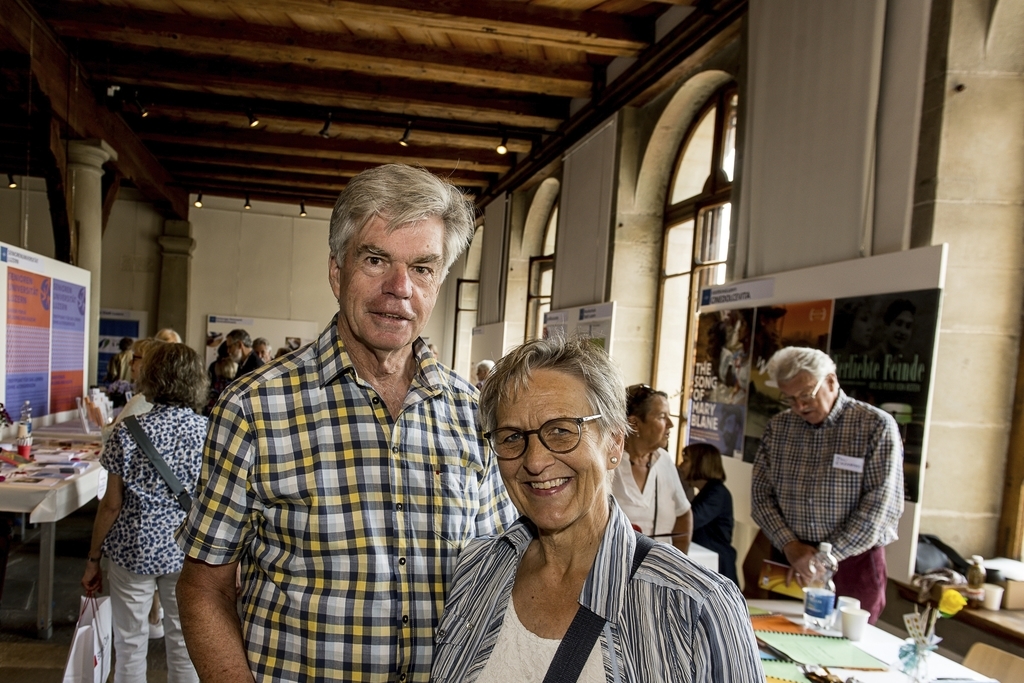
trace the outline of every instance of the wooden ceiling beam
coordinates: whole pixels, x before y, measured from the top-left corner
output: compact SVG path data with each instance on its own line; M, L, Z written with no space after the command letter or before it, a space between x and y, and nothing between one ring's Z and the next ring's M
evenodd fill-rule
M258 169L253 167L165 161L167 167L178 179L185 176L192 177L221 178L245 183L250 180L254 181L287 183L302 187L337 188L343 187L348 178L354 177L355 173L338 174L334 175L303 173L292 170L284 171L277 169ZM448 177L451 182L462 186L479 187L486 187L491 183L486 179L453 175Z
M612 55L634 55L654 40L654 20L628 17L602 12L568 10L505 0L275 0L272 7L278 11L304 15L313 18L381 24L446 32L490 40L506 40L527 41L534 44L581 50L594 54ZM211 4L227 7L242 5L265 8L258 0L207 0Z
M371 76L449 83L529 93L538 92L567 97L590 97L595 70L586 63L554 63L513 58L495 54L479 54L422 45L355 38L348 36L234 21L205 19L192 16L151 11L122 9L113 15L107 5L89 5L78 2L46 3L46 19L63 38L83 39L221 58L234 58L261 64L302 64L327 71L356 72Z
M375 165L365 163L344 161L339 159L294 156L240 151L227 149L164 143L151 143L150 148L164 163L170 169L180 169L181 164L193 164L197 166L216 165L276 171L290 171L309 174L342 177L352 177ZM496 173L477 172L460 169L448 175L452 180L461 184L486 186L498 178Z
M395 114L409 119L424 118L553 130L568 116L569 99L544 95L516 94L489 88L476 88L455 84L431 84L407 79L370 77L295 66L249 64L230 60L206 60L162 53L141 53L128 50L89 49L95 45L83 46L80 54L102 83L118 84L126 88L161 88L329 107Z
M206 146L246 151L339 159L373 164L398 162L422 165L429 168L442 169L449 172L458 169L502 173L509 170L512 161L491 151L465 150L452 150L447 148L416 146L403 147L396 142L384 144L275 133L259 129L212 129L202 126L147 121L138 127L140 137L147 141Z
M0 0L0 34L4 35L3 45L15 45L20 52L31 55L32 69L42 94L49 99L54 116L63 121L74 134L81 137L103 139L118 151L118 167L164 215L180 218L187 216L187 196L170 185L171 178L120 117L97 103L92 92L86 70L68 51L62 42L26 0Z
M271 186L247 189L236 184L217 181L196 181L183 185L189 190L195 192L203 191L205 197L214 196L244 199L247 194L251 200L261 200L298 205L300 201L305 201L308 206L320 206L332 209L339 193L335 192L326 193L317 191L308 192L285 186L275 187Z

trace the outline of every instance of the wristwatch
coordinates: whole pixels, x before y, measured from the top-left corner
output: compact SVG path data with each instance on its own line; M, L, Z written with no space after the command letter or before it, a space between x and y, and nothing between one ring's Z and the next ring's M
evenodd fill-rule
M88 562L99 563L102 557L102 551L101 551L98 557L87 556L87 560Z

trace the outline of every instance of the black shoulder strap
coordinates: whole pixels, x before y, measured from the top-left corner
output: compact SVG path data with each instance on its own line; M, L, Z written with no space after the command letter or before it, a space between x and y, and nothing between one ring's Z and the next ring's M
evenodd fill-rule
M544 679L542 683L576 683L605 624L605 620L581 604L575 617L557 649ZM654 540L636 531L636 543L630 575L631 580L651 548L654 546Z
M123 422L128 428L137 443L158 471L170 488L182 510L188 512L191 508L192 500L182 484L172 472L163 458L157 451L135 416L129 416Z

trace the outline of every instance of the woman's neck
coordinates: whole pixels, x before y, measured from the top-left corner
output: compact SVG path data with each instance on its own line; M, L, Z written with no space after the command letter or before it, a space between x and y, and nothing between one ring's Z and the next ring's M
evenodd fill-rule
M625 445L625 450L629 458L630 462L634 467L641 466L649 468L653 459L653 456L658 450L656 446L652 447L638 442L635 437L628 439Z

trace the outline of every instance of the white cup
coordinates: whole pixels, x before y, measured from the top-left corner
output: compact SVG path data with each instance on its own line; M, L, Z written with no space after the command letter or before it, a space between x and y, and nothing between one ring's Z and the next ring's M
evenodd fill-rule
M840 609L842 624L842 633L844 637L852 641L859 641L862 637L870 616L870 612L857 607L845 606Z
M989 583L984 583L985 596L983 602L984 608L990 610L999 610L1000 608L1004 592L1004 588L998 585Z
M847 596L839 596L836 601L836 605L832 623L830 630L835 631L841 631L841 608L847 606L855 608L860 608L860 600L856 598Z

